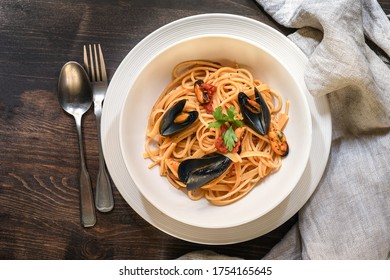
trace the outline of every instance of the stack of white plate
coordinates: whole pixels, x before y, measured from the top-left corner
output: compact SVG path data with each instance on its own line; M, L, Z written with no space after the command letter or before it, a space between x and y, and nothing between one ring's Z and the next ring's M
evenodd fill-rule
M121 194L133 209L148 222L164 232L181 239L202 244L229 244L249 240L265 234L279 226L289 219L304 205L315 189L325 168L330 148L331 134L331 124L329 108L325 97L314 99L307 91L303 76L307 58L291 41L282 34L268 26L254 20L240 16L224 14L205 14L185 18L171 23L153 32L132 49L119 66L110 83L106 97L102 120L102 133L103 149L108 169L115 184ZM210 205L206 200L192 201L182 192L171 186L165 177L160 177L158 167L148 169L149 161L143 158L146 128L150 111L155 101L171 79L171 69L179 62L193 59L205 59L222 62L227 61L236 63L251 70L256 78L260 79L291 102L289 113L290 119L285 131L291 149L289 155L285 158L281 169L252 190L246 197L230 205L221 207Z

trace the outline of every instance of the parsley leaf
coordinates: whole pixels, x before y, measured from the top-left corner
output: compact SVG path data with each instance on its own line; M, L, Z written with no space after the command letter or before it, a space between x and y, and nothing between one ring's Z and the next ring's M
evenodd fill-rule
M228 119L228 123L229 122L233 125L237 127L242 127L243 125L244 124L240 121L234 118L236 114L235 111L234 113L235 107L233 106L231 106L227 112Z
M223 137L226 148L230 151L232 151L236 144L236 142L238 139L234 131L232 126L230 126L228 130L224 133Z
M211 128L220 128L227 120L227 116L222 112L222 108L223 107L219 106L213 111L213 115L216 120L217 121L213 121L215 122L210 123L208 127Z
M234 106L232 106L228 109L227 113L228 117L233 120L236 114L235 115L234 108L235 110Z
M227 114L222 113L222 108L223 107L219 106L213 111L213 115L216 121L213 122L209 124L209 128L218 128L222 126L225 122L227 122L237 127L242 127L243 125L241 121L237 120L234 118L236 114L234 111L235 110L234 106L232 106L227 110Z
M219 106L213 111L213 115L216 121L210 123L208 127L211 128L219 128L226 123L226 122L230 124L230 126L228 130L222 135L223 140L226 147L229 151L232 151L238 139L234 132L233 126L238 127L242 127L243 123L239 120L235 119L236 114L235 112L235 108L236 107L232 106L227 110L227 114L222 113L222 108L223 107Z

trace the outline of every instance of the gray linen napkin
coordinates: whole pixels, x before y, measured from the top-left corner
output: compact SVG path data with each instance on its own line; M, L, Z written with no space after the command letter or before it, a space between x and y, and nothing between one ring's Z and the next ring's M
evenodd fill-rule
M378 3L373 0L292 1L276 0L272 1L256 0L276 21L285 26L299 29L289 37L310 58L305 74L305 81L310 93L315 97L327 94L332 114L332 144L329 161L324 174L315 192L299 213L299 222L287 235L265 258L270 259L388 259L390 249L390 73L388 57L390 53L390 22ZM376 53L368 46L375 45Z
M373 0L330 0L326 1L308 0L256 0L279 24L299 30L288 37L310 58L305 73L305 81L309 91L314 97L327 95L332 113L332 144L328 164L323 176L315 192L299 213L299 221L264 259L389 259L390 245L390 70L389 66L390 46L390 23L379 4ZM194 252L194 258L198 258L203 252ZM192 258L190 253L183 258ZM208 254L210 259L216 256L212 254Z

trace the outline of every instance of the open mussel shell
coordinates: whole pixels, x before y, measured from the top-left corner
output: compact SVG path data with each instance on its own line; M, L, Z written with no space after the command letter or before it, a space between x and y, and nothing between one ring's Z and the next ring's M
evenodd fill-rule
M160 128L159 130L161 135L165 136L169 136L181 131L193 124L197 120L198 116L198 111L193 111L186 113L186 118L180 121L181 122L175 121L180 114L182 114L183 109L187 100L183 99L178 102L165 112L165 113L160 124Z
M210 101L210 99L207 93L208 92L203 89L202 88L203 83L204 85L204 81L202 80L197 80L194 84L194 91L198 101L202 104L209 103Z
M187 159L180 163L178 170L178 175L180 180L186 184L187 190L193 190L205 185L215 179L222 175L228 169L232 162L229 158L221 154L214 154L216 155L201 158Z
M243 117L244 123L250 127L258 133L262 135L268 134L270 126L271 118L270 112L266 102L256 88L254 88L255 96L255 102L259 105L258 108L253 106L250 102L250 98L244 93L240 92L238 96L238 100Z

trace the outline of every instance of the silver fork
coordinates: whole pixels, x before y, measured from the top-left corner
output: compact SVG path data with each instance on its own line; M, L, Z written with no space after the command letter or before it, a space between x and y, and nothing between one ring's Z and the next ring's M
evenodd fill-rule
M94 113L96 117L98 141L99 153L99 170L98 172L95 199L96 208L101 212L108 212L112 210L114 206L114 202L113 197L110 179L106 167L102 150L101 141L101 119L103 103L108 85L106 69L103 55L100 44L88 45L88 49L84 44L84 63L90 79L93 90Z

